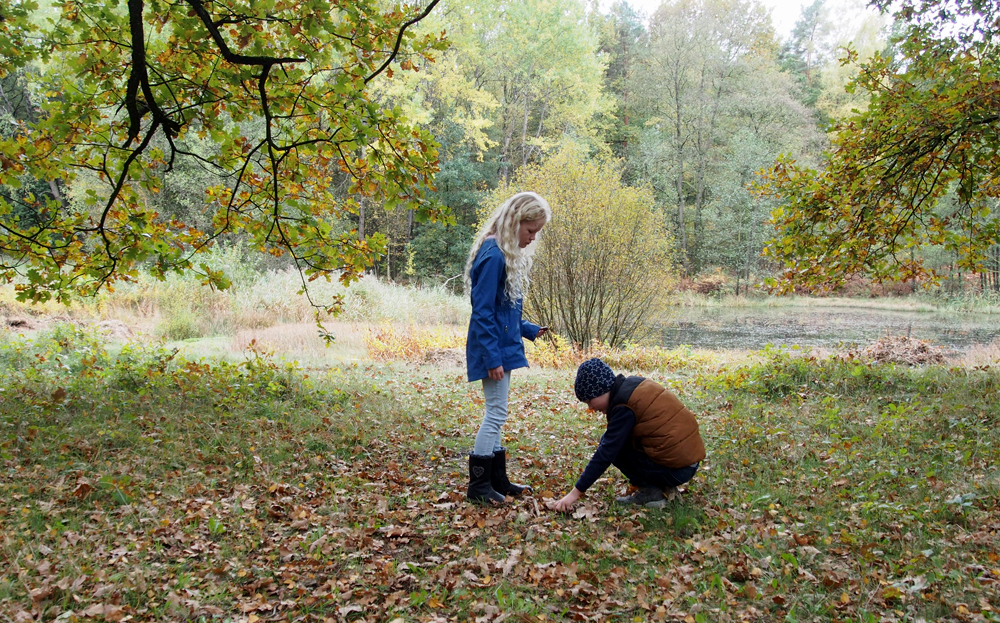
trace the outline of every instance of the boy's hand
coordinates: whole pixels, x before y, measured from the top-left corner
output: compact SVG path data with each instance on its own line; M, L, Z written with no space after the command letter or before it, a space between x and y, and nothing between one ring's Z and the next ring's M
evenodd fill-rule
M574 489L561 499L551 504L550 508L559 512L569 512L582 495L580 491L574 487Z
M488 370L488 374L491 379L495 381L503 381L505 372L502 365L495 368Z
M548 332L549 328L548 326L541 326L535 337L535 339L536 339L543 336L544 334Z

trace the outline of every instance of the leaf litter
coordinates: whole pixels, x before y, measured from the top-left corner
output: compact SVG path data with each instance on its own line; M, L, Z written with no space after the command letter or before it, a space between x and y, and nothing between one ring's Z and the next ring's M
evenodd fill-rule
M464 498L467 453L482 409L476 386L430 367L358 366L304 382L301 372L262 360L253 371L172 360L161 367L153 356L128 379L118 363L86 386L50 360L5 373L3 476L1 613L10 620L458 621L569 620L761 621L795 618L828 621L998 620L1000 571L998 556L996 406L980 392L944 407L952 388L946 379L922 388L925 400L941 404L909 419L897 415L914 385L899 387L888 410L884 384L866 407L832 415L827 393L809 389L769 395L731 369L711 379L688 378L686 389L667 376L698 410L713 451L695 480L663 510L619 508L609 502L627 485L617 473L606 474L568 516L548 511L544 501L570 489L603 429L602 420L571 400L571 371L529 370L516 377L506 435L512 474L543 492L494 509L468 505ZM960 437L977 443L971 456L961 455ZM64 400L51 400L53 382L64 388ZM982 373L979 383L1000 385L992 373Z

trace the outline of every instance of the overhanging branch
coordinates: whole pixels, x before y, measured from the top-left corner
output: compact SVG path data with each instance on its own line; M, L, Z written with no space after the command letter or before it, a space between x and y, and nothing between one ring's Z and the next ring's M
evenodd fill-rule
M213 21L211 16L204 7L201 0L187 0L190 5L206 28L218 47L224 58L231 63L241 65L255 65L268 67L277 64L306 62L304 58L284 57L251 56L235 53L229 48L220 31L217 23Z
M419 22L429 15L432 9L438 4L439 0L432 0L425 10L421 14L405 23L400 29L392 52L383 64L374 72L364 80L366 85L373 79L383 72L396 57L400 47L403 36L407 28Z

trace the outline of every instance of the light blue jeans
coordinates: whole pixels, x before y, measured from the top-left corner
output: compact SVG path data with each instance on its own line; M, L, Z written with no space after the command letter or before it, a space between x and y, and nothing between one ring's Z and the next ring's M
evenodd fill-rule
M476 436L473 454L481 456L489 456L502 448L501 437L501 429L506 420L511 376L511 371L505 371L503 380L497 381L493 380L488 377L482 380L485 402L485 412L483 421Z

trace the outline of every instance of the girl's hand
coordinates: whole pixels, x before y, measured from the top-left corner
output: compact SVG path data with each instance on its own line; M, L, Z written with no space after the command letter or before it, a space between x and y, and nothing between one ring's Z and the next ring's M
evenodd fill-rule
M504 377L504 370L502 365L488 371L489 375L489 378L495 381L502 381Z
M544 326L539 328L539 330L535 337L535 339L536 339L543 336L544 334L548 332L549 328L548 326Z
M559 512L569 512L582 495L582 493L574 487L573 490L561 499L551 504L550 508Z

